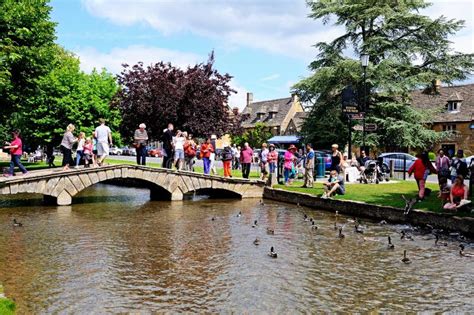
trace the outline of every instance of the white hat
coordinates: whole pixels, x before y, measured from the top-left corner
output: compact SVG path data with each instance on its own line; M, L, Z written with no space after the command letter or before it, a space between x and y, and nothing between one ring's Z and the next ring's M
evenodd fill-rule
M139 126L139 128L141 128L145 129L146 127L147 126L143 123L142 122Z
M217 138L217 136L215 135L211 135L211 139L214 140L218 139Z

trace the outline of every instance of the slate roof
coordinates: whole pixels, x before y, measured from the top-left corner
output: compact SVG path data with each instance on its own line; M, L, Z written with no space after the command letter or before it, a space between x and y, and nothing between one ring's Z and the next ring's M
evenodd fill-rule
M474 84L467 84L465 85L441 87L438 95L427 90L421 90L413 91L411 95L412 99L412 105L418 109L425 110L436 111L433 118L433 122L443 123L444 122L470 122L474 117ZM446 107L448 101L461 101L461 106L458 105L459 112L447 112Z
M285 98L251 103L243 110L242 115L246 114L250 116L241 124L245 128L249 128L254 127L257 122L263 122L266 126L270 127L281 126L289 111L293 103L292 97ZM259 113L263 113L262 119L259 119L257 115ZM270 116L270 112L274 112L274 116L272 119Z

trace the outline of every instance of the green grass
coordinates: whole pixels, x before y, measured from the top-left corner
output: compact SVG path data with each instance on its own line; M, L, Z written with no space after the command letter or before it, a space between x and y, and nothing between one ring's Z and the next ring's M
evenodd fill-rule
M348 200L364 202L371 204L404 208L405 203L401 196L404 195L407 199L416 197L418 191L416 182L412 181L397 181L393 183L381 184L346 184L346 194L333 197L333 199L342 200ZM415 204L414 209L442 213L443 211L440 199L437 197L439 190L437 183L428 183L427 187L433 190L431 195L421 202ZM302 182L294 182L291 186L277 185L274 187L291 191L307 193L320 196L323 192L323 186L321 181L315 183L314 188L301 188ZM470 214L463 214L459 213L459 215L472 215Z
M22 160L21 162L25 168L29 171L45 169L49 168L46 162L42 162L30 163L26 162L26 160ZM9 161L4 161L0 162L0 168L9 167L10 163ZM61 162L55 161L55 166L60 166L61 164ZM16 173L17 172L19 171L18 168L15 168Z

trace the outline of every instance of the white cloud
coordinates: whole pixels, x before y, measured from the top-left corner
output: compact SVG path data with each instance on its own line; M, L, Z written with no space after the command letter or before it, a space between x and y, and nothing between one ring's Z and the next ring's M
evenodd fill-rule
M279 78L280 78L280 74L273 74L268 76L267 76L260 79L260 81L270 81L275 80Z
M122 70L122 63L133 65L140 61L147 65L161 61L166 62L170 62L174 65L181 68L186 68L187 66L206 61L208 56L200 56L196 54L154 47L142 46L135 45L124 48L114 48L109 52L99 52L97 49L89 47L75 49L75 53L79 58L81 62L81 69L86 72L91 72L94 68L98 69L105 68L112 73L119 74ZM232 94L229 100L230 107L238 107L242 110L246 104L246 97L247 89L240 85L234 77L230 83L231 88L237 91L237 94Z
M178 67L185 68L189 65L201 62L206 61L206 57L200 56L196 54L160 48L137 45L133 45L125 48L114 48L108 52L99 52L97 49L89 47L75 49L74 52L79 56L81 63L81 69L86 72L90 72L94 68L100 69L104 67L109 71L117 74L121 72L123 63L133 65L140 61L147 65L161 61L170 62Z
M91 14L107 19L114 23L121 25L143 24L148 25L164 34L189 33L222 41L224 47L251 47L274 53L300 58L306 61L313 60L317 52L312 45L321 41L329 41L343 33L343 27L335 27L323 26L321 21L317 21L307 18L309 11L305 0L258 0L137 0L82 0L85 7ZM455 49L463 52L472 51L473 39L473 0L434 0L434 5L424 12L433 17L443 14L451 18L464 19L467 23L467 29L452 38Z

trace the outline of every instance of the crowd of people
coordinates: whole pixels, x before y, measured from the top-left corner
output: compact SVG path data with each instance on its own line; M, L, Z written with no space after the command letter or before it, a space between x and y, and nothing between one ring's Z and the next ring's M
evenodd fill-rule
M180 130L174 131L174 126L170 123L161 136L163 144L163 162L162 167L172 169L194 171L195 160L200 158L203 162L204 175L218 175L216 162L221 160L225 177L232 177L232 171L240 168L243 178L249 178L251 166L254 161L254 150L245 142L242 147L235 144L222 143L223 150L217 150L216 144L217 138L214 134L199 143L194 139L192 134ZM427 152L420 153L408 171L409 176L413 175L418 186L418 201L423 200L432 191L425 186L429 174L438 174L439 194L445 209L457 209L466 203L469 189L464 182L474 161L467 165L462 150L458 150L456 155L450 159L441 148L433 165ZM67 171L71 166L76 168L83 163L85 167L103 165L112 144L112 132L101 118L98 126L89 137L83 131L74 136L75 126L71 123L66 128L60 146L63 155L62 168ZM280 159L285 186L290 185L300 171L304 175L303 188L312 188L314 183L315 153L311 145L306 143L304 156L292 143L280 157L274 144L262 143L258 156L261 180L266 180L270 174L276 174ZM359 159L354 156L350 159L340 151L338 145L334 144L332 148L328 180L324 184L323 198L329 198L336 194L345 194L346 171L350 166L362 170L370 159L362 149ZM3 176L13 176L15 166L24 174L29 173L21 163L22 143L19 130L13 130L12 141L5 143L4 149L9 149L11 156L10 166ZM148 136L145 126L142 122L134 132L133 145L136 149L137 165L146 165ZM73 160L73 147L76 155Z

